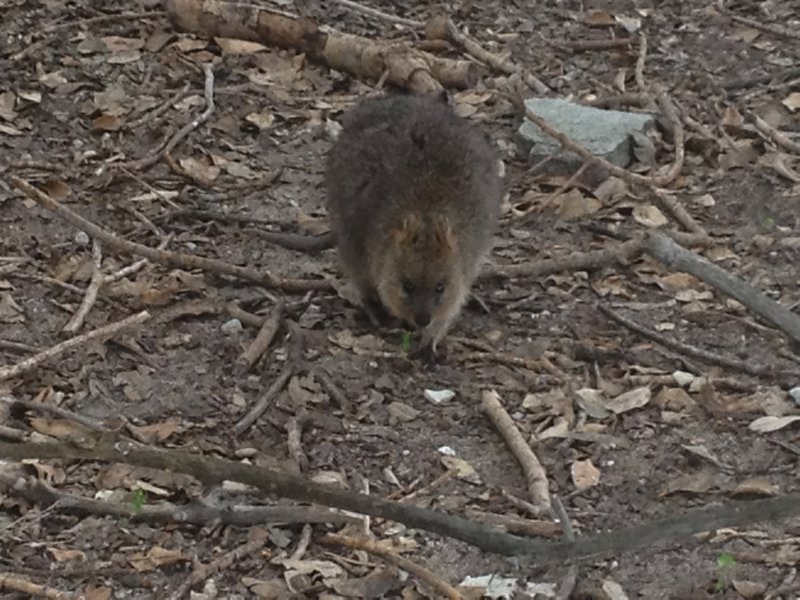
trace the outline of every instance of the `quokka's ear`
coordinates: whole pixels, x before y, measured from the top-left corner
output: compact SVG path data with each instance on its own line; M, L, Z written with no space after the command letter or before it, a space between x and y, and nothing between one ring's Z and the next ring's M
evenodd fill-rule
M404 246L415 245L420 238L422 232L423 224L418 214L412 213L405 217L401 225L392 232L394 241L397 245Z
M445 217L439 217L434 222L434 226L433 233L437 248L443 253L455 253L457 249L457 239L452 229L448 219Z

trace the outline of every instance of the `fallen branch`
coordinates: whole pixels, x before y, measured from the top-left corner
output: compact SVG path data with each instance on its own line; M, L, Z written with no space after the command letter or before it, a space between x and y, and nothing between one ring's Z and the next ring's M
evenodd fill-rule
M618 554L666 540L685 539L697 533L722 528L748 526L761 522L774 522L800 515L800 493L780 497L748 501L732 501L717 507L691 510L656 521L568 541L549 542L522 538L455 516L339 489L333 486L310 482L301 477L273 469L183 451L152 448L128 440L115 441L103 439L92 446L56 443L0 443L0 457L9 460L22 460L27 458L92 460L130 464L192 475L208 486L218 485L226 479L251 485L267 493L299 501L310 502L399 522L411 528L416 528L462 540L484 551L506 555L526 556L540 565L558 563L570 558L580 558L609 553Z
M10 180L14 186L40 205L86 233L91 237L98 239L107 246L121 252L142 256L154 262L171 265L184 269L200 269L210 272L227 275L260 284L268 288L280 289L287 292L305 292L311 290L333 290L330 280L308 280L281 278L267 271L259 271L213 259L153 248L125 240L85 219L20 178L12 176Z
M546 474L542 465L525 440L500 402L499 395L494 390L483 392L481 404L483 410L503 438L522 468L528 485L531 502L538 510L540 514L551 511L551 502Z
M0 382L18 376L36 368L43 363L68 351L87 344L92 341L112 336L127 328L140 324L150 318L150 314L146 310L126 318L65 341L13 365L0 368Z
M370 540L337 534L327 534L318 540L321 544L332 545L339 545L356 550L362 550L380 557L412 575L429 586L436 592L451 600L463 600L462 594L448 583L437 577L434 573L422 566L417 564L382 546L378 543Z
M393 85L419 93L438 93L444 88L466 89L473 86L477 78L477 67L468 61L441 58L415 49L405 42L382 42L355 35L338 32L328 27L322 28L312 20L255 6L220 0L164 0L165 8L174 28L212 37L230 37L258 42L303 53L310 60L366 80L379 81L386 73L386 81Z
M586 252L573 252L557 258L545 259L529 262L518 265L504 265L485 270L479 275L479 279L487 279L493 277L511 278L518 277L541 277L549 274L565 271L576 272L574 271L592 270L619 263L625 264L641 253L643 249L644 239L640 234L625 242L608 247L601 250Z
M770 299L760 292L704 258L682 247L666 236L654 231L646 237L646 249L649 254L671 269L680 270L695 276L727 295L735 299L752 311L774 325L796 343L800 345L800 317L785 307Z
M359 518L324 507L300 505L263 506L241 505L225 505L220 507L197 503L178 505L168 502L148 504L138 508L131 503L116 503L64 493L41 482L30 478L16 477L0 473L0 487L5 493L23 498L44 507L56 505L60 512L82 515L109 516L152 524L165 523L204 526L215 524L242 527L267 524L276 525L305 523L348 524L361 522Z

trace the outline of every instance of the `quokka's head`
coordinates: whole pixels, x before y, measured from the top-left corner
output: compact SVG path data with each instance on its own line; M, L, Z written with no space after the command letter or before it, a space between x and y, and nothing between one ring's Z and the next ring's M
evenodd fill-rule
M446 218L413 214L405 218L403 222L391 232L386 255L378 287L380 297L387 309L396 316L419 328L423 329L438 319L446 316L454 304L463 297L463 278L458 261L458 241Z

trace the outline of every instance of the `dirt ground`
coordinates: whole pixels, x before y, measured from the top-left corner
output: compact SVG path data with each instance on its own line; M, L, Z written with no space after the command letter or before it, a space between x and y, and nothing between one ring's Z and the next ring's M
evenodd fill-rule
M641 256L629 264L531 279L484 279L475 291L489 311L474 302L462 313L442 358L432 365L406 355L401 331L378 331L332 291L283 295L228 276L154 263L103 287L79 332L87 332L147 308L153 318L107 342L84 345L0 385L3 397L51 404L117 428L126 424L148 442L275 466L381 497L415 495L408 502L473 518L489 513L532 519L511 497L528 498L523 472L480 407L481 391L493 388L538 456L578 535L611 530L738 497L796 492L800 450L795 426L761 434L748 428L758 417L799 414L788 392L800 378L754 377L670 350L610 320L597 307L601 303L671 338L753 365L798 372L800 360L782 334L709 286ZM91 20L128 11L158 11L158 2L11 1L3 2L0 78L0 364L10 365L71 336L61 330L78 308L93 272L92 239L14 190L9 176L21 176L95 223L133 242L269 270L279 276L314 279L336 275L335 252L301 253L265 242L259 231L319 233L326 229L322 167L343 110L378 90L369 83L274 49L233 51L224 43L173 33L164 14ZM685 0L640 7L612 0L605 2L455 2L442 7L489 50L508 54L549 86L555 96L581 101L633 92L637 46L577 52L567 43L631 36L611 18L639 19L647 40L645 83L662 86L700 128L686 129L686 163L674 185L679 200L716 240L704 255L795 312L800 302L800 192L797 155L765 139L744 117L749 110L800 143L798 2L716 5ZM285 560L301 542L303 524L264 524L245 527L145 522L44 505L19 497L3 478L0 488L0 571L57 590L83 593L88 598L167 598L198 567L265 533L265 544L195 585L196 598L433 597L428 587L403 577L372 555L316 543L317 535L342 527L315 524L309 547L295 562ZM800 520L751 527L579 563L576 598L785 598L799 597ZM475 88L454 93L456 108L492 135L505 161L509 197L491 262L501 266L612 246L619 242L597 228L629 233L650 223L636 207L650 202L640 190L597 201L592 188L572 186L556 199L552 195L566 179L538 174L517 147L513 136L521 121L510 102L487 91L506 77L490 71ZM65 493L125 504L188 504L206 492L192 478L123 465L43 460L23 470ZM540 568L484 553L464 543L374 519L372 532L453 585L484 574L517 579L516 598L534 598L529 584L561 585L567 567ZM379 39L415 39L409 30L337 4L280 1L276 5L348 32ZM76 426L42 411L9 410L0 406L0 436L69 439ZM277 337L261 361L243 376L233 367L258 330L221 309L230 301L263 319L284 305ZM541 362L544 356L576 385L610 399L633 390L651 400L618 413L588 411ZM232 428L290 361L293 343L304 365L254 425L238 436ZM164 156L142 163L205 108L203 64L215 58L214 113ZM424 22L436 7L430 3L363 1L359 4ZM101 273L111 275L139 259L101 245ZM662 128L653 145L659 169L673 161L671 137ZM438 405L425 398L424 390L452 390L456 397ZM668 376L677 370L694 374L695 382L684 390ZM298 444L287 432L300 414L305 422ZM24 598L24 594L0 583L0 598ZM756 26L793 27L794 38ZM463 469L453 477L441 477L454 462ZM270 502L253 496L235 503ZM288 336L291 322L302 335Z

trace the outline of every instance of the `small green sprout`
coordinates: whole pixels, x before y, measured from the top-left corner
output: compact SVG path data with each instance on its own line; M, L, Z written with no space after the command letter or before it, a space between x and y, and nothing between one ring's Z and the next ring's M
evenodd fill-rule
M407 354L409 351L411 343L411 333L408 331L404 331L402 336L401 343L401 350L403 354Z
M732 555L726 553L720 555L717 559L717 564L720 569L727 569L731 568L736 565L736 561Z
M147 496L145 491L139 488L138 488L133 491L132 503L135 511L138 511L142 509L147 502Z
M726 553L718 555L717 559L717 578L714 584L714 592L721 593L728 587L733 575L732 571L736 564L734 557L729 554Z
M763 220L762 225L765 230L770 230L774 229L775 225L775 219L772 217L767 217Z

